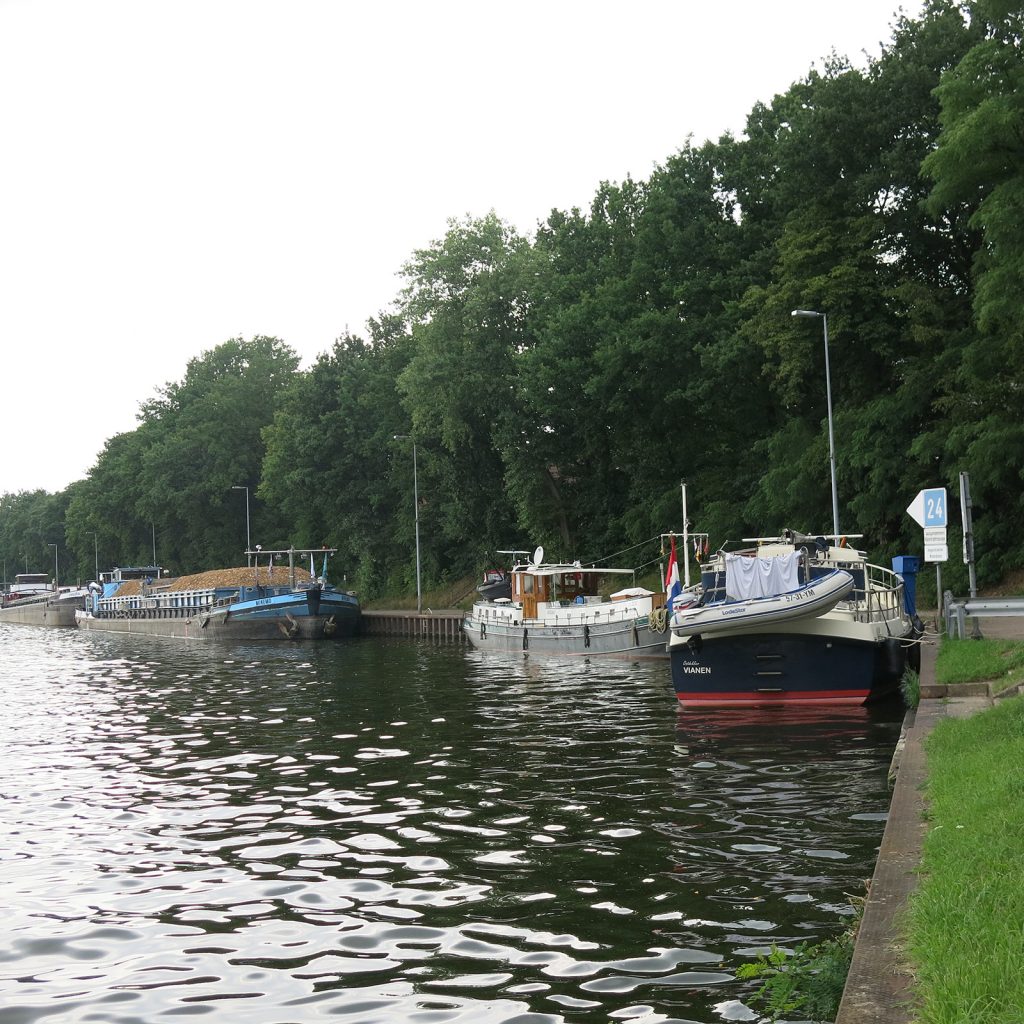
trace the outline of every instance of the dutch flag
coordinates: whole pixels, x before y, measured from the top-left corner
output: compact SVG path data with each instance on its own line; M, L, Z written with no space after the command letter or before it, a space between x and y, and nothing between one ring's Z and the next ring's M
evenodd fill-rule
M671 537L671 550L665 579L666 603L671 612L675 601L682 591L677 560L675 539Z

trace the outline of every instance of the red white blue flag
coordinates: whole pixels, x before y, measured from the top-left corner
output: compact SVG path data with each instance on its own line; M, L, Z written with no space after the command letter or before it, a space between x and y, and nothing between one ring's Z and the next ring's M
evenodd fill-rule
M677 560L675 539L671 537L671 549L665 579L666 602L670 610L682 590Z

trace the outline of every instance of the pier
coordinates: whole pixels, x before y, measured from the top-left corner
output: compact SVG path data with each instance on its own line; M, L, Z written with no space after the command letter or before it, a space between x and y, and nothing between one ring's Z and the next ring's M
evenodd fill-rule
M405 610L364 610L361 617L361 631L363 635L378 636L397 636L450 643L465 643L466 639L462 626L466 613L458 609L430 610L420 612Z

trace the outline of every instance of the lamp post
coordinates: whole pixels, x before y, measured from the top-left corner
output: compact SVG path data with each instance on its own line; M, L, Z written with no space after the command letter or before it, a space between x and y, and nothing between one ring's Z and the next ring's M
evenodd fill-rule
M250 520L249 487L240 485L233 485L231 489L238 490L244 490L246 498L246 543L247 565L251 565L251 557L249 553L251 549Z
M58 552L58 543L48 543L48 545L54 548L55 569L54 578L54 588L55 592L59 590Z
M821 312L809 310L793 310L791 314L794 317L821 318L823 326L827 407L829 447L834 537L839 538L839 519L836 474L836 466L830 374L828 329L827 324L827 315Z
M420 559L419 518L418 491L417 456L416 443L410 435L394 435L394 440L408 440L412 442L414 476L414 519L416 550L416 574L417 596L417 613L422 614L421 570Z
M95 582L99 583L98 558L98 533L92 530L92 534L94 538L94 571L95 573L94 578Z

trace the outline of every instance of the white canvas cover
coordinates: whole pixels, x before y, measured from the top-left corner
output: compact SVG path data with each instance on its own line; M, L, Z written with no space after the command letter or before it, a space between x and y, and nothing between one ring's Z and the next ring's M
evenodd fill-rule
M767 558L745 556L725 553L727 599L742 600L774 596L796 590L800 585L798 572L799 566L799 554L795 551Z

